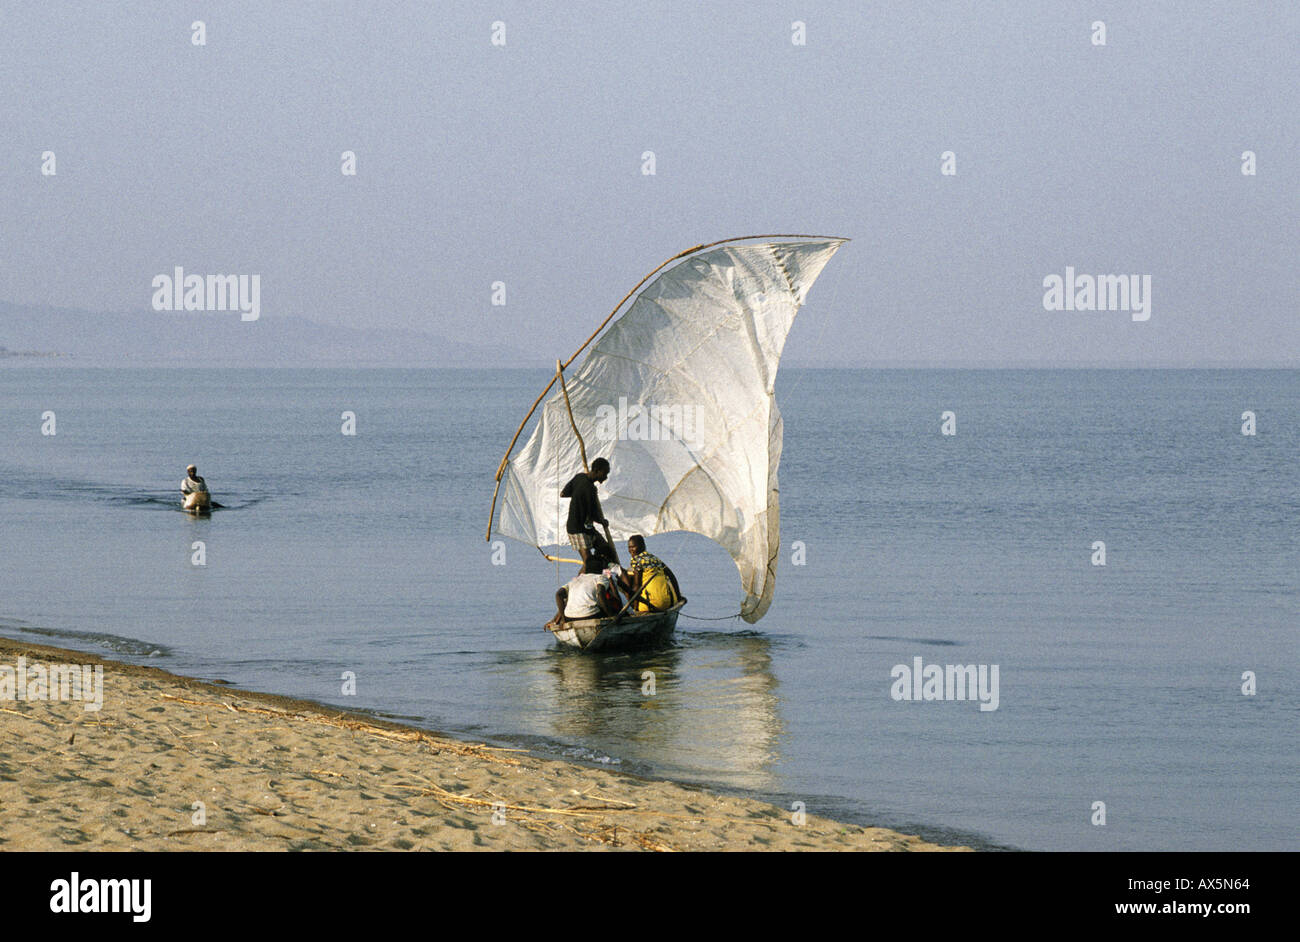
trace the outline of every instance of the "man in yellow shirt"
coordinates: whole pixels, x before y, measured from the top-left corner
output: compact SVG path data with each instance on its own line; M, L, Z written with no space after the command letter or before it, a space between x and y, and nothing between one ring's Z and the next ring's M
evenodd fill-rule
M619 581L625 589L636 600L634 607L638 612L649 612L666 611L682 599L675 576L667 565L646 550L644 536L634 535L628 539L627 545L630 561Z

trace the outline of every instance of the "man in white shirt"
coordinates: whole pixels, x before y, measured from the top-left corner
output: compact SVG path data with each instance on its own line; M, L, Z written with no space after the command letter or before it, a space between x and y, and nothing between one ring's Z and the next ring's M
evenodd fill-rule
M557 614L547 627L559 627L569 620L582 619L617 615L621 607L620 598L611 579L604 571L602 562L592 555L587 561L581 573L556 592Z

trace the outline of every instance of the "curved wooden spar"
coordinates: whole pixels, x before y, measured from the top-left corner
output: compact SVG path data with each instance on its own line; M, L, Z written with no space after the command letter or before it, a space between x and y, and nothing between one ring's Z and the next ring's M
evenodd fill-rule
M522 432L538 406L553 387L558 379L562 379L562 372L590 345L630 298L655 275L675 261L704 250L726 244L757 239L824 239L842 241L850 241L844 238L802 234L764 234L723 239L698 245L678 253L666 260L648 273L630 290L584 342L568 359L558 366L557 373L534 401L514 434L498 467L495 477L496 485L494 489L485 540L490 541L501 480L510 456Z

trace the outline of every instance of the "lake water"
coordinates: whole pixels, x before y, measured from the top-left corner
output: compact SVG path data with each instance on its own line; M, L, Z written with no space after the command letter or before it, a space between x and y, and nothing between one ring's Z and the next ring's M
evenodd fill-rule
M776 391L785 420L781 555L775 603L760 623L682 620L671 650L599 657L556 649L540 626L551 615L558 571L531 547L508 542L501 566L484 538L495 470L511 434L548 374L530 371L64 369L20 366L0 368L0 632L262 690L379 712L436 729L618 769L743 791L788 808L913 830L934 838L1031 849L1297 849L1300 585L1300 371L783 371ZM690 614L702 618L737 612L740 582L729 556L701 536L670 533L649 543L681 576ZM894 665L999 665L998 704L892 699ZM179 482L193 460L223 508L200 520L179 512ZM1258 435L1241 435L1243 411L1257 413ZM356 412L356 436L340 434L343 411ZM955 412L957 435L939 433L943 411ZM356 696L342 694L343 672L356 673ZM44 412L55 412L56 435L41 435ZM1096 540L1105 541L1106 566L1092 565ZM1106 825L1092 824L1094 802L1105 802ZM1242 694L1244 672L1256 674L1256 694ZM203 542L207 565L192 565L195 541ZM644 672L654 671L655 694L643 694Z

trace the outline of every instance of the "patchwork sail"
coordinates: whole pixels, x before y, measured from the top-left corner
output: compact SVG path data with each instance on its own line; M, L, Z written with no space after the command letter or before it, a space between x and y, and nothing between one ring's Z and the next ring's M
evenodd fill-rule
M740 614L750 624L763 617L772 601L780 545L778 475L782 446L782 419L774 395L774 380L789 330L812 285L845 239L817 237L751 237L768 241L729 240L682 253L678 262L644 285L624 313L598 338L579 367L562 373L568 400L560 389L546 401L530 438L513 459L508 451L496 475L501 510L487 530L540 547L566 546L567 500L559 496L562 486L584 467L581 437L587 456L608 458L612 472L601 488L601 504L616 539L683 530L699 533L720 544L736 562L744 594Z

